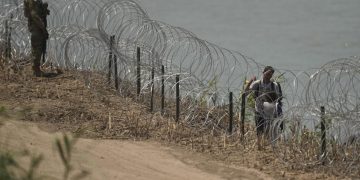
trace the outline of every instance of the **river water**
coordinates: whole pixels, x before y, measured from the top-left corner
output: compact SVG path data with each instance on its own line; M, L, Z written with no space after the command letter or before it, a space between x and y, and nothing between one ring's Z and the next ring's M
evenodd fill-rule
M269 0L265 1L259 0L227 0L223 1L215 0L139 0L140 4L147 12L152 19L165 22L174 26L178 26L186 29L194 33L200 38L216 44L228 49L238 51L254 59L261 64L271 65L278 68L293 70L303 70L320 67L327 62L336 59L345 57L356 56L360 54L360 0L346 0L342 1L336 0Z

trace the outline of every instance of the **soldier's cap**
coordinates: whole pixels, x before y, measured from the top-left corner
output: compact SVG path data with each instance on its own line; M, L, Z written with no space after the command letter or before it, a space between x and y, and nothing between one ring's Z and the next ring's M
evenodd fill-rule
M274 72L274 68L271 66L266 66L263 71L263 73L264 73L269 70L273 72Z

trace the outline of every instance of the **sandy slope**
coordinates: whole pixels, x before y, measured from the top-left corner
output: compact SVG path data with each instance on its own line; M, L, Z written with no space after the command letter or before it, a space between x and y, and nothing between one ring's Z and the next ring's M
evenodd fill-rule
M90 175L85 179L205 179L209 180L214 179L267 179L266 175L253 169L228 167L212 162L207 161L206 159L194 154L190 154L179 149L161 146L161 144L154 142L139 142L116 140L103 140L81 139L76 143L75 150L73 154L72 164L75 170L73 176L83 170L89 171ZM55 150L54 141L56 137L61 137L61 133L48 133L38 128L38 124L1 117L0 136L0 145L1 149L16 150L29 149L31 152L42 153L46 159L41 163L40 174L50 175L53 177L62 177L63 167L57 151ZM25 158L19 159L25 167L27 163Z
M58 154L54 147L55 137L60 137L61 133L48 133L52 132L74 132L84 137L93 139L80 139L73 154L72 165L78 174L82 169L92 173L87 179L266 179L270 176L276 179L343 179L351 175L339 170L347 167L339 166L338 170L322 166L311 166L307 167L284 164L273 152L269 145L264 151L256 151L255 135L253 130L249 129L249 138L245 142L244 147L240 147L237 139L228 139L227 143L219 134L212 140L207 132L198 132L196 129L174 124L171 119L171 114L175 114L174 108L169 105L166 111L170 116L162 116L158 113L148 113L148 105L137 98L130 92L123 90L121 96L106 83L106 77L100 74L94 73L88 76L76 71L66 71L61 75L54 78L34 78L31 71L25 71L6 78L0 72L0 152L7 149L12 152L27 149L37 153L42 153L45 158L40 169L41 173L62 179L63 166ZM29 158L21 158L21 162L24 167ZM85 83L91 79L91 88ZM135 138L148 141L130 141Z

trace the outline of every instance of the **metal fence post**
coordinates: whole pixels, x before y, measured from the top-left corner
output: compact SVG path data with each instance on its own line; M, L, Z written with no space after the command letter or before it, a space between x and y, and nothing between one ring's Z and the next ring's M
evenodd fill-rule
M6 42L5 53L5 57L7 60L7 62L10 58L11 60L11 28L9 24L9 20L6 20L5 23L5 30ZM11 17L12 19L12 14Z
M165 98L165 86L164 81L165 69L163 64L161 67L161 73L162 77L161 82L161 114L164 114Z
M228 132L231 133L232 133L233 125L233 92L230 92L229 95L229 123Z
M118 69L117 65L118 67L117 61L117 57L115 53L113 57L114 59L114 76L115 86L116 90L119 90L119 84L118 73Z
M242 138L244 137L245 131L245 113L246 97L245 92L243 92L241 96L241 126L240 124Z
M138 97L140 95L141 85L141 76L140 72L141 74L140 63L140 54L141 56L140 51L140 47L137 47L137 93Z
M180 112L180 96L179 81L179 75L176 75L176 122L180 121L179 120Z
M325 164L326 150L326 124L325 120L326 122L325 115L325 107L323 106L320 107L321 111L321 152L322 162L323 166Z
M109 48L110 46L109 50L108 65L108 83L110 86L111 82L111 76L113 56L112 48L113 44L113 36L110 36L110 41Z
M154 104L154 99L153 101L154 97L154 72L155 74L154 66L152 67L151 76L151 94L150 107L150 111L153 112L154 106L153 108Z

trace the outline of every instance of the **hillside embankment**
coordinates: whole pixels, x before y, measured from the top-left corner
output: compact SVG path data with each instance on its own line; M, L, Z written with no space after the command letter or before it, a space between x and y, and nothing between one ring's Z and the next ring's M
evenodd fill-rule
M30 71L23 70L23 73L2 74L0 80L0 106L2 107L0 133L0 146L10 151L26 149L32 152L43 154L45 158L39 171L42 174L50 174L56 177L60 177L63 170L62 164L54 145L54 140L62 133L72 133L80 136L73 152L72 161L78 172L82 170L89 172L88 179L272 179L328 179L345 178L345 175L324 172L321 168L311 170L292 167L280 162L268 146L262 151L256 150L254 141L249 141L246 148L239 148L245 146L235 141L229 141L225 136L211 139L209 133L197 131L181 123L174 123L171 116L162 116L158 113L150 113L145 105L139 99L123 96L108 86L103 75L94 73L89 76L77 71L64 71L58 76L51 78L38 78L32 77ZM236 142L232 144L228 142Z

